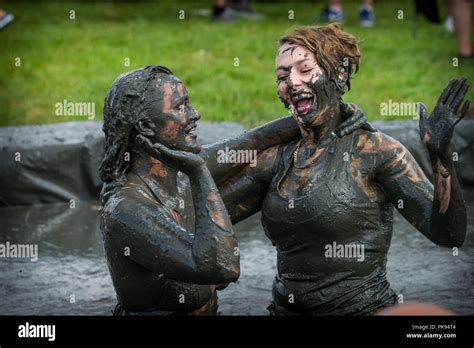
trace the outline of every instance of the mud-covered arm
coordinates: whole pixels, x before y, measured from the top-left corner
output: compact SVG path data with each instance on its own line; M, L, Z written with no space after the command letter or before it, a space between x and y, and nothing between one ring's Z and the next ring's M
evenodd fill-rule
M296 122L292 116L286 116L250 130L236 137L202 147L200 155L205 161L216 183L220 185L247 167L247 163L235 163L227 162L222 160L222 155L226 150L243 150L261 152L272 147L290 142L301 137L301 132ZM355 130L361 128L368 130L373 130L361 110L354 104L340 102L340 108L344 121L335 132L340 136L352 133Z
M466 229L466 212L459 184L452 164L447 166L453 171L449 181L440 178L440 168L436 160L433 166L435 181L435 188L431 183L413 157L406 148L392 138L389 145L392 149L380 155L383 163L378 174L377 180L388 198L405 218L409 222L430 240L439 245L450 247L458 247L462 245L465 237ZM449 197L445 196L449 189Z
M248 165L234 176L219 186L220 193L231 218L232 224L238 223L248 217L261 210L262 204L268 190L269 185L272 179L272 169L277 159L278 149L281 145L272 147L258 154L255 168Z
M196 219L194 235L178 224L167 214L159 203L147 198L135 196L123 200L116 209L116 213L105 220L115 225L108 228L114 233L113 237L119 244L117 249L122 250L128 246L130 253L130 258L150 271L178 281L199 284L216 284L232 282L237 280L239 276L239 255L236 251L237 244L232 231L230 220L214 183L207 168L203 165L190 177Z
M405 218L436 244L452 247L459 247L464 243L467 225L466 210L460 186L453 163L450 144L454 128L459 121L465 116L469 107L469 102L462 103L469 86L465 78L451 79L443 90L431 115L427 118L427 110L423 104L419 103L420 129L420 136L421 140L428 150L432 166L434 182L434 189L410 153L400 144L393 141L385 148L389 150L381 155L386 156L387 160L383 167L382 174L382 182L388 196Z
M223 154L227 151L233 150L240 151L255 151L259 153L273 146L289 142L301 136L300 130L292 116L286 116L247 131L240 135L226 140L202 147L200 155L205 161L217 185L224 183L227 180L246 168L249 163L234 163L223 160Z

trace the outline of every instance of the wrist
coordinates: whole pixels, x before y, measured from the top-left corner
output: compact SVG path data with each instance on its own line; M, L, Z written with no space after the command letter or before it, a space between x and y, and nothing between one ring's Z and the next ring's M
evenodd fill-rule
M206 163L202 163L200 164L199 164L190 168L189 173L190 175L197 176L210 176L210 173Z
M445 167L452 163L452 153L450 147L444 148L432 148L428 147L428 150L429 154L432 164L434 164L439 162Z

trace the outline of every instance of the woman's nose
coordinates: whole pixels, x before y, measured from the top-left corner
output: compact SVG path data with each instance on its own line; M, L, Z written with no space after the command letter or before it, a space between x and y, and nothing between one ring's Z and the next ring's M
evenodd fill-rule
M301 79L298 75L298 74L292 72L289 77L289 87L291 87L293 89L298 89L301 85L302 84Z

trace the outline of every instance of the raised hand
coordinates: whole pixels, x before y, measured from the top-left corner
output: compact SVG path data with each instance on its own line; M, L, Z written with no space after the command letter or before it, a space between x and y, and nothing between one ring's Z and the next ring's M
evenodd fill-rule
M426 107L421 103L418 104L419 110L419 118L420 136L423 143L427 146L429 151L433 151L437 153L446 151L450 144L454 128L459 121L465 116L469 107L469 101L465 101L461 108L461 105L469 87L469 85L466 78L457 78L449 81L449 82L442 92L430 117L426 117L427 113Z
M179 170L186 174L191 174L206 163L200 156L190 152L173 150L168 148L162 144L158 143L152 144L150 140L141 134L136 136L136 140L145 150L149 155Z

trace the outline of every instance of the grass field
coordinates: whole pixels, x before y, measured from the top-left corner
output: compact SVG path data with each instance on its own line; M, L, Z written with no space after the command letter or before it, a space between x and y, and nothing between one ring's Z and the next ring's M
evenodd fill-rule
M55 116L55 104L63 101L96 103L96 119L102 118L103 99L112 81L122 72L151 64L167 66L184 81L190 93L192 104L202 113L202 120L220 120L235 121L250 127L286 114L276 95L274 72L274 55L278 38L287 31L300 25L315 24L315 16L324 8L325 2L302 1L269 3L254 2L254 7L267 16L263 21L241 20L233 24L213 23L207 18L196 13L197 9L209 8L211 0L203 1L159 1L138 3L58 2L54 3L6 1L0 5L15 14L16 20L0 33L0 125L37 124L88 119L84 116ZM396 1L379 1L375 3L377 25L373 28L358 27L357 16L358 1L345 1L346 22L344 28L359 38L362 55L361 68L352 81L352 90L344 96L344 100L354 102L364 110L369 119L390 119L380 116L380 104L390 100L400 102L422 101L431 109L443 87L451 77L459 76L474 77L474 62L459 61L457 68L451 63L457 52L454 35L443 31L442 26L429 23L421 15L416 18L416 36L413 35L413 2L408 0ZM440 1L442 19L446 16L446 2ZM470 89L467 99L474 100L474 89ZM15 66L16 58L21 58L21 66ZM75 20L70 19L70 11L75 11ZM289 11L294 11L294 19L289 19ZM403 19L398 19L399 11L403 11Z

